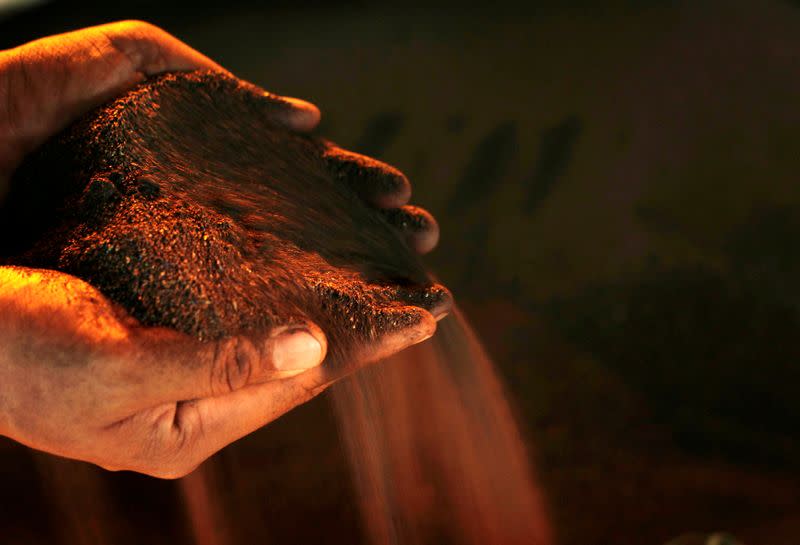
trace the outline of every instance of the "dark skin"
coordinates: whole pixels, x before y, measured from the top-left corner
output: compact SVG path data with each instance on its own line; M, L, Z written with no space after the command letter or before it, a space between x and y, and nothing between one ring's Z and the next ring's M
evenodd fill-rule
M266 424L322 392L327 386L320 366L327 351L325 334L313 323L267 332L259 337L240 337L205 343L168 329L143 327L85 281L53 271L0 266L0 433L34 448L62 456L92 462L108 469L136 471L163 478L182 477L219 449ZM46 38L0 53L0 200L10 175L27 155L79 116L153 75L164 71L223 68L157 27L129 20ZM430 337L436 329L436 319L425 311L419 324L381 338L359 358L361 365L374 362ZM299 99L283 98L286 108L276 111L274 120L300 133L312 130L321 118L317 107ZM379 207L403 207L411 196L409 185L387 194L372 195L372 205ZM409 237L409 243L421 253L433 249L439 231L432 219L429 231Z

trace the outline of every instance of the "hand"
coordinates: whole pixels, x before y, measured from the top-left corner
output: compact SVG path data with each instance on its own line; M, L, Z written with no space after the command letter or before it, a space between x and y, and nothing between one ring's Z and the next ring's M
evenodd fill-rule
M89 461L109 469L127 469L165 478L182 477L216 451L317 395L327 386L320 364L326 352L325 336L311 324L303 331L275 331L261 339L233 338L207 344L169 329L141 327L90 285L73 277L50 271L0 267L0 432L29 446L66 457ZM435 328L434 318L420 309L418 327L387 338L361 357L367 362L379 359L430 336Z
M321 366L327 347L324 333L311 323L292 330L276 330L257 338L236 337L205 343L171 330L143 327L86 282L54 271L0 266L0 433L37 449L115 469L128 469L168 479L185 475L214 452L271 421L327 388ZM224 69L158 28L138 21L99 26L37 41L0 53L0 199L4 183L25 156L77 117L150 76L166 70ZM362 189L363 198L386 211L418 250L431 250L439 234L434 220L423 210L405 206L411 193L407 179L390 167L349 153L340 164L369 162L368 168L395 183ZM416 325L381 339L358 359L366 365L431 336L435 329L435 318L420 308ZM276 110L276 120L297 131L313 130L320 118L316 107L301 100L284 98L285 108Z
M167 71L206 69L225 71L222 67L159 28L141 21L123 21L44 38L0 53L0 200L8 179L24 157L81 115L129 89L149 76ZM410 245L422 254L432 250L438 241L439 229L433 217L421 208L406 205L410 199L411 187L404 175L389 165L340 149L346 173L353 172L348 166L357 166L360 173L368 172L369 186L361 187L360 195L376 207L386 209L388 219L404 233ZM301 132L312 131L320 122L320 113L316 106L300 99L276 96L286 107L274 111L275 119L291 129Z

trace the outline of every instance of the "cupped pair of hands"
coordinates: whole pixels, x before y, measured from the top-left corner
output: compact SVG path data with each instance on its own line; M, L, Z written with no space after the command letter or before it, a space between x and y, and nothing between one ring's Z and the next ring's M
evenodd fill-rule
M172 330L142 326L92 286L72 276L48 270L0 267L0 433L36 449L118 470L131 470L159 477L174 478L185 475L218 450L316 396L327 387L321 366L327 351L325 333L312 323L298 329L268 331L260 337L240 337L205 343ZM206 69L225 71L222 67L159 28L144 22L125 21L44 38L0 53L0 200L9 178L26 156L78 117L155 74L167 71ZM360 363L371 363L431 337L437 325L432 315L412 327L379 340ZM275 121L299 133L314 130L321 117L316 106L298 99L278 97L284 106L275 110ZM402 208L411 196L408 184L390 193L374 194L371 204L377 207ZM420 253L434 247L439 230L431 219L429 230L408 239ZM288 368L298 371L293 377L279 378ZM0 237L13 237L14 233L0 233Z

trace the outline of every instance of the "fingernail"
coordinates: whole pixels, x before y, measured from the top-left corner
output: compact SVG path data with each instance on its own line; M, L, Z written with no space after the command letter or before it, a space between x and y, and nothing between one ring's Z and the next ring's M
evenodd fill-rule
M300 328L286 331L278 335L274 340L273 363L276 369L283 371L298 371L312 368L318 366L322 361L323 350L320 341L311 334L308 330Z

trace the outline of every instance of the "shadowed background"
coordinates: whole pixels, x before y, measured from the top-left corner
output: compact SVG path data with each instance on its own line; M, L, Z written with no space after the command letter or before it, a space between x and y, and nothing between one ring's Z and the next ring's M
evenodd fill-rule
M727 530L749 544L796 545L800 539L800 339L800 5L780 1L642 2L542 2L523 9L499 3L476 11L445 3L425 8L377 3L305 4L228 1L222 5L146 2L43 4L0 19L0 49L38 37L120 18L140 18L158 24L242 77L278 93L311 99L324 111L321 133L351 149L381 158L407 173L415 187L414 201L432 211L442 225L442 242L427 261L471 317L507 384L538 467L560 544L661 544L683 533ZM227 492L259 501L231 518L241 528L230 530L254 543L357 543L361 539L355 504L329 406L323 396L225 451L223 467L248 467L246 480L237 472L216 475ZM122 514L115 528L118 543L181 543L189 537L174 485L127 474L104 477L106 486L124 482L126 494L99 503L85 490L65 498L52 493L37 456L8 441L0 442L0 530L9 543L58 543L66 511L85 513L87 529L103 510ZM96 469L64 461L63 476Z

